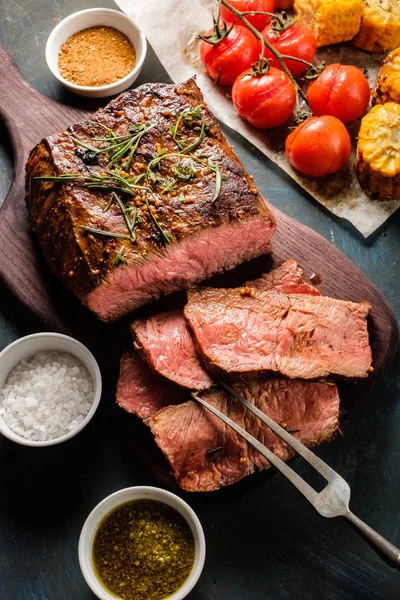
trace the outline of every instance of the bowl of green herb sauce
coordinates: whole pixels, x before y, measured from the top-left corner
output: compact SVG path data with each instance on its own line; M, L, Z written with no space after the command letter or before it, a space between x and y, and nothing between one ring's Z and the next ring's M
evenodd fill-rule
M121 490L104 499L91 513L84 524L79 541L79 559L82 572L87 583L100 600L111 600L117 598L124 600L183 600L199 579L205 561L205 538L200 522L190 506L177 496L160 488L146 487L134 487Z

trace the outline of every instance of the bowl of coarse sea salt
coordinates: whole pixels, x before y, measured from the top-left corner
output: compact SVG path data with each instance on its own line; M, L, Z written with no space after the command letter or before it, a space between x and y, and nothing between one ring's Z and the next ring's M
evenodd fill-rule
M93 416L100 401L102 386L100 370L94 357L85 346L73 338L55 333L40 333L23 337L6 347L0 354L0 433L15 442L29 446L48 446L63 442L74 436L86 426Z

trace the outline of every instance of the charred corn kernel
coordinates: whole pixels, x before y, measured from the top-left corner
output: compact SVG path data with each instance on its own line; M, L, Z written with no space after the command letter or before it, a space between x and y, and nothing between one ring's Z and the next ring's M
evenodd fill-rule
M369 51L378 52L385 50L392 50L400 46L400 3L396 0L364 0L363 7L363 11L360 30L352 42L356 46Z
M356 35L359 30L363 8L363 0L294 0L294 8L296 19L300 21L306 26L313 31L318 47L329 45L350 40Z
M388 103L375 105L371 110L362 120L358 138L357 153L355 168L360 184L366 193L380 199L400 199L400 104L390 102Z
M387 56L379 72L372 94L373 104L384 104L391 101L400 103L400 49L399 47Z

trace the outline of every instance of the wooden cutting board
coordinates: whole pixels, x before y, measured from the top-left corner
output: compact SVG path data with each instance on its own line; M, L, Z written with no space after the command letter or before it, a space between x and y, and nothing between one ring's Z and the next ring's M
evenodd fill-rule
M14 155L14 174L12 186L0 211L0 276L18 299L43 320L45 328L70 334L87 344L98 358L103 369L111 373L111 381L115 379L121 346L129 343L129 333L126 320L114 325L107 325L100 322L86 309L53 277L43 259L37 243L30 230L28 216L24 201L24 167L30 150L44 137L87 117L94 111L59 104L41 94L25 81L9 54L0 45L0 72L2 91L0 98L0 115L4 120L11 138ZM366 380L341 386L345 415L361 402L383 376L391 364L397 348L397 323L391 308L381 293L355 265L329 242L318 234L275 208L271 207L277 221L277 232L273 240L273 256L257 259L226 275L224 281L230 285L242 283L286 258L295 258L303 268L306 276L316 273L321 277L320 289L323 294L356 301L367 300L373 307L369 323L369 327L375 370ZM171 304L171 299L159 303L162 308ZM174 297L177 303L182 301L179 295Z

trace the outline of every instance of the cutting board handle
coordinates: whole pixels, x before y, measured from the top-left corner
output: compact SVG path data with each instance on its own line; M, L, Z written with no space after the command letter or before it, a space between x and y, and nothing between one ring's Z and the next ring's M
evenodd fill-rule
M44 137L55 133L67 126L82 119L83 110L77 107L69 107L43 95L25 80L16 63L6 49L0 43L0 79L1 83L0 106L0 119L5 122L11 141L14 153L14 172L19 171L20 174L24 172L24 164L27 159L29 151Z
M35 108L38 107L42 99L42 95L29 84L24 78L17 65L7 50L0 43L0 78L2 90L0 96L0 119L5 122L8 132L10 136L14 154L15 170L23 168L23 162L26 158L24 151L31 134L29 130L30 126L30 121L34 114Z
M0 77L2 92L0 95L0 114L3 119L14 122L18 119L18 115L28 107L32 96L40 96L40 93L35 90L24 78L13 58L5 48L0 43Z

